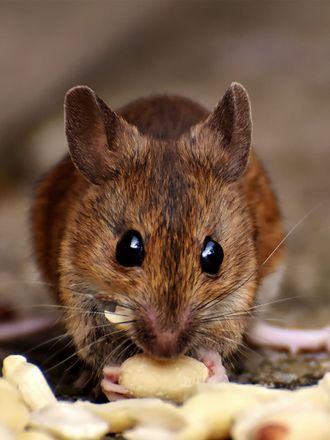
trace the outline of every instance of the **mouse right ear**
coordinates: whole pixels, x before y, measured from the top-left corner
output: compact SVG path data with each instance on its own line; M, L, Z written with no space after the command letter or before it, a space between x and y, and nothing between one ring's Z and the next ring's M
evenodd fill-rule
M132 149L137 143L137 139L139 135L137 128L130 125L114 112L87 86L78 86L69 90L65 97L64 109L65 111L65 130L71 157L74 164L87 180L95 184L100 184L116 172L118 161Z

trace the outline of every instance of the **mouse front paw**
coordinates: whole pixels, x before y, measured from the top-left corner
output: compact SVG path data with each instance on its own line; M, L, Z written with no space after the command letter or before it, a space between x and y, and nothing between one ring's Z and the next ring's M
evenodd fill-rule
M119 384L119 378L121 371L121 366L106 366L103 370L104 379L101 382L101 388L103 392L107 397L111 401L120 400L131 397L128 390L123 386Z
M198 359L205 364L209 371L209 376L207 382L211 383L224 382L228 382L227 374L224 365L223 367L221 356L216 351L210 350L200 349L198 355Z

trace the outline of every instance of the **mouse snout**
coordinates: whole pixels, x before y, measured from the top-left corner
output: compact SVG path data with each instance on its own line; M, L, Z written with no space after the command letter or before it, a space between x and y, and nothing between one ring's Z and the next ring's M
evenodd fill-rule
M154 314L149 314L141 317L140 324L140 332L141 337L139 339L140 343L145 351L156 358L163 359L175 358L186 351L188 341L186 328L187 326L185 320L178 320L174 324L171 319L171 323L165 322L167 320L156 318Z
M179 342L180 334L180 329L169 330L153 329L153 330L152 346L151 349L151 353L157 357L162 358L171 358L176 356L180 354Z

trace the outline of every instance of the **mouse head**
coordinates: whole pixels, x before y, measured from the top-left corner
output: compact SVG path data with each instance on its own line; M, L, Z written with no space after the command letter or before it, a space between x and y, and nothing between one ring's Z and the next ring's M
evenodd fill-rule
M213 112L176 138L158 139L139 132L138 128L128 123L113 111L87 87L77 87L67 92L65 104L66 134L73 163L76 167L81 191L76 190L61 252L61 299L73 308L67 326L83 356L89 361L103 364L112 359L125 358L136 350L141 350L159 358L175 357L188 352L196 356L201 348L214 349L226 357L238 347L245 325L245 315L254 300L256 259L249 210L242 189L242 178L248 162L251 142L251 120L249 100L243 87L235 83L228 90ZM105 317L105 309L112 320L112 325Z

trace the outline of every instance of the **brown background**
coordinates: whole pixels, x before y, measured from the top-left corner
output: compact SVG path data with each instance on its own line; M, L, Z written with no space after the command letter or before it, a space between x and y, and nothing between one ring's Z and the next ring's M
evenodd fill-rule
M232 81L238 81L245 85L251 97L254 123L254 144L271 176L279 196L288 231L314 207L314 211L289 238L290 254L283 295L299 298L300 306L311 298L317 298L319 304L330 303L329 249L330 245L330 170L330 1L186 1L164 0L78 1L0 1L0 241L0 299L22 303L46 303L45 288L38 283L30 254L28 216L33 183L66 149L63 132L62 105L65 91L76 84L88 84L114 108L138 96L160 92L176 93L189 96L212 108ZM305 316L313 322L313 313Z

